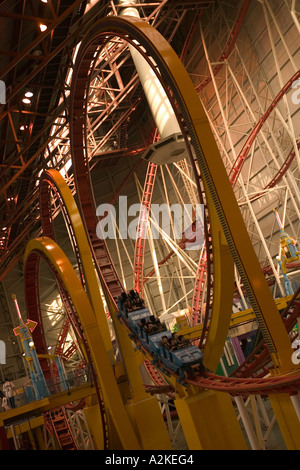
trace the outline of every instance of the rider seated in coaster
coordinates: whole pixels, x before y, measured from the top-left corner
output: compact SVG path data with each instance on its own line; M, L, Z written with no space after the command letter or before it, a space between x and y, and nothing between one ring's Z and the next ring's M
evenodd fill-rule
M178 347L178 337L176 333L172 333L172 337L169 340L169 345L170 345L169 347L171 351L173 351L177 349Z
M158 327L157 326L154 322L149 319L149 320L146 321L146 323L147 333L150 334L156 333L158 331Z
M130 299L125 292L122 292L120 298L121 302L125 309L126 316L128 319L128 312L131 311L132 311L132 305L130 301Z
M189 346L190 344L190 340L186 338L182 335L179 335L178 338L178 346L179 348L183 348Z
M132 305L134 310L145 308L145 304L143 298L142 300L138 293L139 292L133 290L130 290L129 295Z
M139 308L141 309L145 308L145 303L144 299L142 299L139 295L138 302Z
M158 330L160 326L161 325L160 320L153 315L151 315L149 319L153 324L154 325L155 325Z
M169 347L169 342L167 336L163 336L160 343L161 345L162 346L167 349L169 349L170 345Z
M153 315L150 316L150 321L156 326L156 330L159 331L163 331L167 330L167 328L165 322L161 322L159 318L158 318Z
M143 317L139 323L138 322L138 327L145 331L146 329L146 319L144 318Z

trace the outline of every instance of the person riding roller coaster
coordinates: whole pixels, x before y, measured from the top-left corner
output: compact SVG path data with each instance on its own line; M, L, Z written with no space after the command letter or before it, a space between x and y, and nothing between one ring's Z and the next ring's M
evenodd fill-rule
M173 351L184 348L190 346L190 340L189 340L182 335L177 336L177 334L176 333L172 333L172 337L168 339L166 335L162 337L161 345L165 348L172 352Z
M130 290L128 294L126 292L122 292L121 295L121 300L124 307L126 308L127 312L128 312L145 308L145 304L143 299L139 296L138 292L133 290Z
M140 323L139 325L141 329L149 335L160 332L160 331L164 331L167 329L166 326L164 322L160 322L160 320L153 315L152 315L147 319L143 318Z
M178 335L174 332L172 333L167 327L165 323L160 321L155 315L151 315L143 300L139 296L138 292L132 290L127 293L123 292L118 301L119 313L120 317L126 318L126 324L131 331L130 338L136 341L152 355L153 359L152 363L159 364L163 367L176 373L179 377L179 381L184 381L189 371L194 371L197 367L201 372L205 370L203 363L203 354L200 349L193 345L182 335Z
M135 310L145 309L145 303L143 299L139 296L138 292L132 289L128 294L122 291L121 297L121 301L126 310L126 316L128 316L128 312L131 312ZM155 333L166 330L165 322L162 322L152 314L148 319L142 318L139 327L149 335Z

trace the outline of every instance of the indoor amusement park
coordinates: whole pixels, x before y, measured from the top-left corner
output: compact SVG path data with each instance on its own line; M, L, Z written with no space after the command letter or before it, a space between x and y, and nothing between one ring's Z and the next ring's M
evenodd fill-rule
M1 0L0 5L1 42L0 61L0 450L50 451L101 451L107 465L128 465L142 469L142 464L187 465L201 462L198 451L267 451L300 450L300 87L300 2L296 0L75 0Z

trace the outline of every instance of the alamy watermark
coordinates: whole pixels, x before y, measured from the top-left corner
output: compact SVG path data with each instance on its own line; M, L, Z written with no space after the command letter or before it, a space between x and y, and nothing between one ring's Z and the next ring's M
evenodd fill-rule
M295 89L297 90L292 93L292 100L293 104L300 104L300 79L296 80L291 85L293 89Z
M0 81L0 104L6 104L6 88L5 84L1 79Z
M6 364L6 346L4 342L5 341L0 340L0 364Z
M292 355L292 360L293 364L297 364L296 365L300 364L300 348L299 350L300 344L300 340L298 339L296 339L292 344L292 348L295 349L294 353Z
M112 204L102 204L97 207L96 215L101 218L96 227L97 238L104 239L125 239L130 238L135 241L137 238L144 239L160 239L175 240L180 241L185 240L185 250L190 250L202 248L204 241L204 208L203 204L198 204L194 206L191 204L179 205L181 204L151 204L151 212L142 204L133 204L128 207L127 196L119 196L118 225L117 222L117 210Z

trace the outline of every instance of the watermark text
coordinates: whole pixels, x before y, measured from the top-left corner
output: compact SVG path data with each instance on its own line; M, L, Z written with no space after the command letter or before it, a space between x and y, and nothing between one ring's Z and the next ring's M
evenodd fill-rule
M125 239L130 238L134 240L140 239L145 240L150 237L154 240L160 239L175 240L180 241L185 239L185 249L189 250L202 248L204 241L204 206L201 204L194 205L190 204L179 205L181 204L151 204L151 212L145 205L136 203L128 206L127 201L127 196L119 196L118 225L117 222L117 210L112 204L102 204L97 207L96 215L101 218L96 227L97 238L104 239Z
M0 340L0 364L6 364L6 346L4 342L5 341Z
M292 83L292 88L295 89L296 89L292 94L292 100L293 104L300 104L300 79L296 80Z
M1 79L0 81L0 104L6 104L6 88L5 84Z

